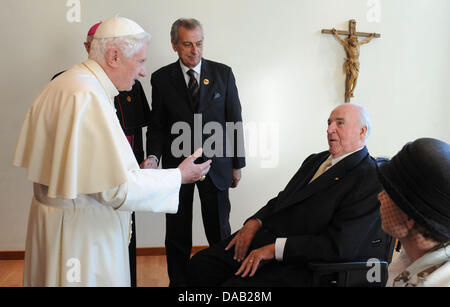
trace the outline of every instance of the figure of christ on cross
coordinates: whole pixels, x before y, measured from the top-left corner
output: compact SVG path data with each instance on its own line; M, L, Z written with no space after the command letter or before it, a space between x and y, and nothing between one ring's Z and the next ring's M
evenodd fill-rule
M347 55L346 62L344 66L346 75L346 79L345 102L350 102L350 98L354 97L354 92L358 78L359 73L359 69L360 63L359 64L360 46L368 43L375 37L380 37L380 35L375 33L360 33L355 31L356 27L356 20L350 20L348 32L344 31L338 31L334 28L331 30L322 30L322 33L329 33L334 35L343 45L345 49ZM358 40L358 36L362 36L369 37L365 40L360 42ZM340 35L348 35L350 36L346 39L341 38Z

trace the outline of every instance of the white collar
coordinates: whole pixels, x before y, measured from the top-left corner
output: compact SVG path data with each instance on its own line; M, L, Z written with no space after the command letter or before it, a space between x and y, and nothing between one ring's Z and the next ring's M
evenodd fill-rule
M342 156L340 156L336 158L332 158L331 163L332 163L331 166L333 166L348 156L358 151L359 151L365 147L363 145L362 147L352 152L346 154Z
M191 68L189 68L182 63L181 59L180 58L179 62L182 70L184 74L188 74L187 73L190 69ZM191 69L193 70L200 76L201 72L201 65L202 61L200 61L198 65L195 67Z

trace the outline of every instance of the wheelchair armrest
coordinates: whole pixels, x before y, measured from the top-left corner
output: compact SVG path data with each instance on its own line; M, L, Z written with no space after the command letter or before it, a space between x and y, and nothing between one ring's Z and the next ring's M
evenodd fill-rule
M313 286L369 286L384 286L387 280L388 264L386 261L379 261L380 277L379 282L370 282L367 278L368 271L375 267L365 262L349 262L335 263L313 262L308 263L308 268L313 272Z
M309 264L308 262L308 266L312 271L323 272L334 272L345 271L366 270L370 269L370 266L367 266L367 262L350 262L334 263L314 262L310 262ZM381 264L387 266L387 262L385 261L380 261Z

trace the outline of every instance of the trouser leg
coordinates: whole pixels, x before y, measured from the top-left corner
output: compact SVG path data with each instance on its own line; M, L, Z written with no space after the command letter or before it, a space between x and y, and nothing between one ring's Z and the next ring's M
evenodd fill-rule
M234 248L228 251L225 251L225 247L230 243L232 237L231 237L207 249L200 251L191 258L189 265L189 286L210 287L214 287L219 286L231 277L232 277L239 267L239 263L233 259L234 253Z
M253 277L247 277L243 278L235 275L242 263L234 260L234 247L227 251L224 250L233 237L229 238L207 249L200 251L192 257L189 266L189 285L195 287L262 287L309 286L312 278L311 273L303 263L289 265L273 260L264 264L258 269ZM258 244L252 244L249 250L261 247L266 245L265 241L269 241L270 237L263 233L259 233Z
M228 189L222 191L217 189L208 175L205 180L197 183L201 204L202 219L207 239L210 246L221 241L230 236L231 230L229 219L231 207L229 197Z
M166 214L166 239L165 237L166 254L168 273L170 281L170 286L174 287L181 286L185 286L187 283L187 267L190 257L192 246L192 207L194 184L190 184L181 186L180 193L180 198L178 212L175 214Z

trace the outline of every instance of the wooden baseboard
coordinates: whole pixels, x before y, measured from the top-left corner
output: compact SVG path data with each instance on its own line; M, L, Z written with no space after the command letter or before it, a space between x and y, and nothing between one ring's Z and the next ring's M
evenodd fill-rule
M23 260L25 252L23 251L0 251L0 260Z
M136 250L136 255L139 256L162 256L166 255L166 251L165 247L138 247ZM24 258L25 252L23 251L0 251L0 260L23 260ZM192 254L194 254L208 247L209 246L193 246L192 249Z

